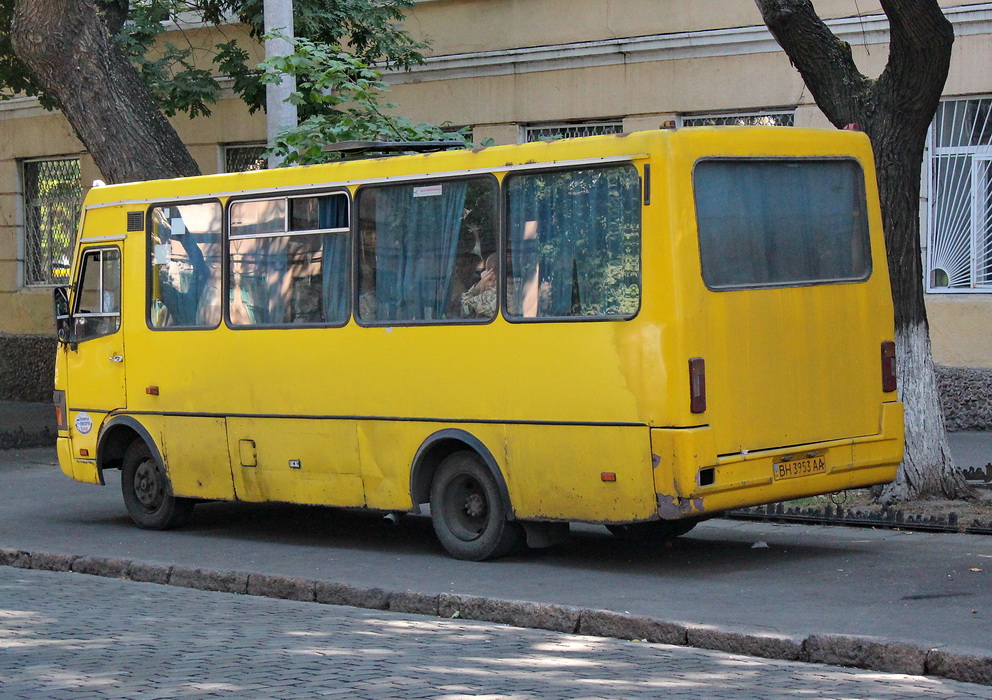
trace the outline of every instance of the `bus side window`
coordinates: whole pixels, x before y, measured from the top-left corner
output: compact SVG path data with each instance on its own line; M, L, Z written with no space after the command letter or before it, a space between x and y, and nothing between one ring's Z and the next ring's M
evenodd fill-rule
M220 323L221 246L220 237L221 208L219 202L204 203L154 208L150 217L149 267L150 285L148 321L151 328L212 328Z
M640 177L632 165L509 175L507 182L506 314L510 319L627 318L637 313L640 303L640 260L641 214Z
M87 251L84 255L77 294L76 309L73 319L74 326L73 339L78 342L115 333L120 327L121 279L120 251L116 248Z

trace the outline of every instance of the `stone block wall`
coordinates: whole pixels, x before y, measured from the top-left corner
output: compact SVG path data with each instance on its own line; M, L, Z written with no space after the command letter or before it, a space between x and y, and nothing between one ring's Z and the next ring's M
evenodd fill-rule
M33 402L51 402L54 378L54 366L57 344L55 336L35 335L16 335L0 334L0 401Z
M951 431L978 430L987 431L992 429L992 369L980 368L964 368L937 366L937 380L943 406L946 428Z

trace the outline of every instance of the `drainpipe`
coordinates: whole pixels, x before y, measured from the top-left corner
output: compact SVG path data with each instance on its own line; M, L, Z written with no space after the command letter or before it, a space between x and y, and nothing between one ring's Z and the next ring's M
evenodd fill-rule
M273 144L276 136L284 129L297 126L297 108L288 101L290 93L295 90L295 78L283 74L281 83L266 85L267 133L267 143L270 148ZM277 31L284 36L290 38L294 36L293 5L292 0L264 0L264 29L266 34ZM291 55L293 51L292 45L284 39L267 39L265 43L265 58ZM269 168L278 167L282 161L281 157L269 156Z

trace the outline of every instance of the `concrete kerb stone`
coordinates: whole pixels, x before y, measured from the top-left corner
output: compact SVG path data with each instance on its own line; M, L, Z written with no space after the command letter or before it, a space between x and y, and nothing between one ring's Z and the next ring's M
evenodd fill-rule
M317 581L315 594L316 602L324 604L339 605L377 610L386 610L389 606L389 593L379 588L361 588L345 584Z
M246 594L248 586L248 574L244 572L232 571L220 571L189 567L173 566L168 583L170 585L207 591Z
M79 557L70 555L55 553L39 552L35 552L30 555L31 569L63 572L72 571L72 564Z
M504 600L473 596L448 594L440 594L438 601L438 616L446 618L457 618L506 624L522 627L562 632L573 633L577 630L579 623L580 609L563 606L522 601Z
M796 661L801 660L804 642L803 637L766 634L753 634L729 631L707 626L689 626L687 630L687 645L691 647L715 650L748 656L779 660Z
M163 585L168 584L173 567L168 565L161 565L139 562L131 562L128 572L127 578L133 581L151 583Z
M987 685L992 685L992 656L978 652L960 651L948 649L930 649L927 654L926 667L927 674L944 677L957 681Z
M431 595L414 592L395 592L337 583L241 572L161 565L111 558L26 551L0 547L0 565L18 568L78 573L191 588L200 590L253 595L398 612L499 623L521 627L709 649L756 657L854 667L881 672L939 676L962 682L992 685L992 658L987 652L950 649L923 649L915 645L876 638L841 635L812 635L805 638L729 631L709 626L695 626L604 610L582 609L558 605L450 594Z
M127 560L92 556L83 556L73 559L70 570L77 573L100 576L110 578L126 578L131 562Z
M11 567L28 569L32 568L31 561L31 554L27 551L4 548L0 548L0 565L11 566Z
M605 610L582 610L577 631L585 635L644 641L681 646L688 645L686 625Z
M260 574L249 574L247 582L247 594L257 596L272 598L310 602L316 602L316 581L280 576Z
M802 660L830 665L853 667L883 672L917 675L924 675L926 669L927 651L915 645L875 638L843 635L813 635L806 638L803 647Z

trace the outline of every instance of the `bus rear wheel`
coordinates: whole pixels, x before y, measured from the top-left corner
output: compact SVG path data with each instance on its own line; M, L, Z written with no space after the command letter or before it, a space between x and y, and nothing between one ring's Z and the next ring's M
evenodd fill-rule
M122 465L121 483L123 499L130 518L140 529L167 530L182 526L189 520L195 503L192 499L178 498L173 495L165 470L143 441L138 440L129 447L125 454Z
M500 491L495 478L475 452L464 451L453 453L442 461L432 482L430 495L431 517L435 532L443 547L456 559L478 561L497 558L510 552L522 539L522 529L518 523L508 520L509 507Z

